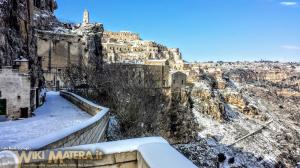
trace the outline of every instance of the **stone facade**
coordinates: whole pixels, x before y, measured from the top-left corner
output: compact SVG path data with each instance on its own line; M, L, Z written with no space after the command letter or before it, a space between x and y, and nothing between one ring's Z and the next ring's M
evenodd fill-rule
M47 32L38 32L38 55L42 61L42 68L44 72L44 76L46 81L46 86L50 89L58 88L63 85L61 78L61 73L65 68L71 64L81 64L83 59L84 51L84 45L80 37L70 35L58 34Z
M148 88L154 88L152 89L159 88L170 88L169 82L170 78L170 71L168 66L149 65L137 64L108 64L107 67L112 70L113 73L117 76L121 76L125 77L126 81L130 82L128 86L138 86Z
M46 83L47 88L57 90L64 86L63 80L61 80L61 76L63 71L69 66L73 64L77 65L88 64L93 64L101 60L101 48L95 46L97 39L101 38L103 30L103 25L99 24L88 24L86 23L77 28L72 31L69 29L65 29L64 32L46 31L38 31L37 34L38 38L37 43L38 48L37 51L39 57L42 61L42 66Z
M108 40L123 41L132 41L139 40L141 39L139 35L139 34L126 31L119 32L115 32L105 31L103 37L103 38Z
M174 71L176 72L171 72L170 74L170 78L169 83L170 81L170 87L171 85L172 89L179 90L185 87L186 86L187 76L186 74L178 71Z
M35 107L31 107L31 85L30 76L28 75L19 73L17 70L14 70L10 67L5 67L2 69L0 69L0 105L2 108L0 114L1 115L6 115L8 118L15 119L22 117L26 118L27 117L31 116L32 109Z

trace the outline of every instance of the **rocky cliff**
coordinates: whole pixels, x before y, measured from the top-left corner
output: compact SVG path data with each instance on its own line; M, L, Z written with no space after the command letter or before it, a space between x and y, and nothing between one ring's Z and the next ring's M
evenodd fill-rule
M235 68L222 69L224 73L217 78L212 75L204 73L194 84L192 91L193 110L202 131L199 131L200 139L194 143L178 145L179 150L201 167L213 167L214 159L218 160L219 167L295 167L299 161L299 149L295 146L299 146L299 125L297 121L299 120L299 98L297 88L297 72L290 79L280 78L280 81L266 78L261 78L261 73L256 73L254 70ZM207 149L213 150L204 156L200 155ZM223 83L221 87L217 84L221 81ZM271 68L270 72L274 71Z
M41 60L37 56L37 44L35 34L35 28L44 25L49 25L50 23L48 17L55 21L53 14L54 9L56 9L56 2L53 0L0 0L0 27L0 66L13 66L15 59L21 56L29 60L30 72L31 77L32 81L32 86L41 86L43 83L43 76L40 64L41 64ZM44 14L37 17L36 13L42 13ZM48 24L45 24L46 20Z

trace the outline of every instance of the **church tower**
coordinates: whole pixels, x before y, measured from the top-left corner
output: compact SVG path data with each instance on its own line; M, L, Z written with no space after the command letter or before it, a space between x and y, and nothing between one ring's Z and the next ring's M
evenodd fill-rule
M88 10L85 9L83 17L83 23L84 25L89 24L89 14Z

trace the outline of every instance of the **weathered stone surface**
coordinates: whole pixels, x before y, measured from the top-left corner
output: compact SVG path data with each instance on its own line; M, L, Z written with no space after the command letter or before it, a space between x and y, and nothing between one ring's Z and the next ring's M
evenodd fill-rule
M30 94L31 88L30 77L27 75L20 74L16 71L11 69L11 67L9 68L0 69L0 99L5 99L6 107L6 116L11 119L16 119L21 117L21 108L26 111L27 110L26 114L22 114L28 116L26 117L30 117L31 111L31 104L30 102L31 98L29 92Z
M233 105L238 107L240 109L244 109L246 105L245 101L244 100L244 99L241 94L237 93L229 93L225 95L225 102Z
M22 56L29 60L31 80L31 85L37 87L43 86L43 76L40 64L40 60L38 59L36 51L37 45L34 27L42 25L50 25L43 22L47 16L52 15L53 17L53 11L56 7L56 2L53 0L45 0L43 1L37 0L35 4L34 4L33 0L26 1L20 0L1 0L0 13L0 23L1 27L0 32L0 66L12 66L15 59ZM39 15L40 17L35 17L37 13L48 13L43 15Z

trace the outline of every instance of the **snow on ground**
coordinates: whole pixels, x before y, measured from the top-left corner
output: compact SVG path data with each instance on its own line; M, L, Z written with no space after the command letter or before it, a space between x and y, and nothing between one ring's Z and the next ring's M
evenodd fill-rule
M58 92L47 92L47 96L45 104L37 109L35 112L35 116L31 118L21 120L13 121L0 122L0 148L7 148L18 143L24 142L29 140L34 139L47 134L64 129L68 127L72 127L83 122L92 117L92 116L78 108L70 102L60 96Z
M203 130L199 132L200 137L206 138L208 140L208 144L214 148L227 154L227 155L231 155L229 150L226 146L231 144L236 140L248 134L249 133L261 128L261 125L246 117L242 114L240 114L233 119L229 122L225 123L220 123L205 115L195 110L192 110L196 118L198 123L199 123ZM253 153L258 157L264 155L266 160L270 161L275 159L278 152L274 146L277 143L272 141L270 134L274 133L274 129L271 129L272 125L271 123L268 127L269 129L262 130L261 132L253 136L249 137L242 141L236 144L234 147L242 149L242 151L247 152ZM234 108L231 108L232 112L236 112ZM240 156L241 158L246 157L244 156ZM219 145L215 144L217 141Z

